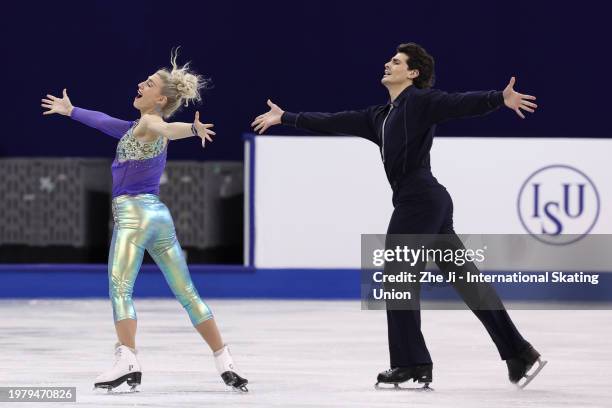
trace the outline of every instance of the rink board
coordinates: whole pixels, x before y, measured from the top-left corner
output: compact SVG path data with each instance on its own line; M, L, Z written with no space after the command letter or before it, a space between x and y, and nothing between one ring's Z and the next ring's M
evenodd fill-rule
M260 268L360 268L360 234L385 234L392 211L391 191L382 166L378 147L368 140L352 137L305 136L245 136L245 190L247 194L245 229L246 264ZM612 234L612 163L608 157L612 147L612 140L580 138L480 138L435 137L431 154L431 167L434 175L448 190L453 200L455 231L461 234L538 234L542 232L568 234ZM569 217L563 211L565 202L569 202L569 215L577 215L578 185L584 185L581 216ZM564 200L564 185L568 186L568 200ZM495 269L504 269L505 265L495 265Z
M360 271L356 269L281 269L218 265L189 265L194 284L204 298L315 299L360 299ZM0 278L3 283L0 287L0 298L63 298L108 297L107 265L59 265L0 265ZM494 284L503 300L540 301L612 302L612 273L600 273L600 283L586 291L574 290L570 286L550 283L501 285ZM173 297L160 270L154 265L143 265L136 281L134 289L134 297ZM450 286L424 286L421 295L423 300L460 300Z
M391 211L391 193L382 168L377 147L369 141L348 137L256 137L245 137L245 185L245 266L189 265L195 284L204 297L236 298L327 299L357 299L360 295L359 257L361 233L384 233ZM597 191L597 207L588 201L585 207L593 215L596 208L598 217L590 233L612 233L612 185L609 181L612 168L607 156L612 147L612 141L587 139L536 139L436 138L432 152L432 171L454 198L456 231L463 233L527 233L520 219L518 194L533 174L556 163L579 170L575 174L585 174ZM0 265L0 298L47 297L108 297L107 265ZM600 284L586 291L550 284L520 284L497 287L503 299L546 301L611 301L612 291L612 272L600 269ZM144 265L135 285L135 295L147 297L172 296L160 271L154 265ZM448 286L422 291L425 299L456 299L455 293ZM513 271L498 266L495 271Z

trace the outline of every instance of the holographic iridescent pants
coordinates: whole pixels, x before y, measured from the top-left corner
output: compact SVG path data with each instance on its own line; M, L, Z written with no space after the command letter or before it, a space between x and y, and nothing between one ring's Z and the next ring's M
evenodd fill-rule
M168 208L160 201L158 196L151 194L142 194L133 196L123 195L112 200L114 227L108 262L109 286L109 294L112 304L115 322L125 319L137 319L132 299L133 286L143 260L145 248L163 273L173 293L188 313L191 322L195 326L213 317L211 310L202 300L192 282L184 256L176 236L173 222Z

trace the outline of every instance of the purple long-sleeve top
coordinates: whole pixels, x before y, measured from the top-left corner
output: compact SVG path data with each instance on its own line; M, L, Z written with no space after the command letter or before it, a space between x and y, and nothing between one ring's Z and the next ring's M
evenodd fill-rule
M159 183L165 167L167 155L167 150L165 146L162 151L154 157L142 159L120 161L118 153L112 164L111 169L113 181L112 194L113 198L123 195L152 194L159 195ZM71 118L117 139L132 137L131 133L135 122L117 119L100 112L74 107L71 114Z

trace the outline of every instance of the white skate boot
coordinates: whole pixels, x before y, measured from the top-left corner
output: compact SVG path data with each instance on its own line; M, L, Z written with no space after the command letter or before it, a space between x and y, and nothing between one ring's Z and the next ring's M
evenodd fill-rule
M130 391L135 391L137 386L140 385L142 376L141 367L137 359L135 350L116 342L115 349L115 362L112 368L103 373L96 378L94 386L96 388L106 389L110 391L125 382L131 387Z
M215 363L218 371L225 384L232 387L236 390L243 392L248 392L246 385L248 384L248 380L242 377L236 373L236 369L231 355L228 346L224 345L223 349L214 352Z

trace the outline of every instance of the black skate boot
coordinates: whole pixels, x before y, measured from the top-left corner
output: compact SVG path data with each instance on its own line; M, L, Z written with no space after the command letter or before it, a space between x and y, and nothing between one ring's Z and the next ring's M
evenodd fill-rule
M249 381L238 374L227 344L221 349L214 353L215 363L219 374L226 385L231 387L235 390L243 392L248 392L248 388L246 386Z
M388 389L403 390L433 391L434 390L428 386L432 381L432 364L426 365L418 365L407 367L395 367L380 373L377 378L377 382L374 388L386 390ZM423 387L415 388L406 388L400 387L400 384L410 381L411 380L425 385ZM390 384L394 386L393 388L386 387L382 387L378 384Z
M248 380L240 376L232 371L227 371L223 373L222 372L221 377L227 386L230 386L239 391L248 392L246 385L248 384Z
M529 384L544 367L547 363L547 361L542 360L540 355L530 344L528 347L521 352L517 357L507 359L506 362L508 369L509 380L520 388L522 389ZM530 374L529 371L537 362L537 366Z

